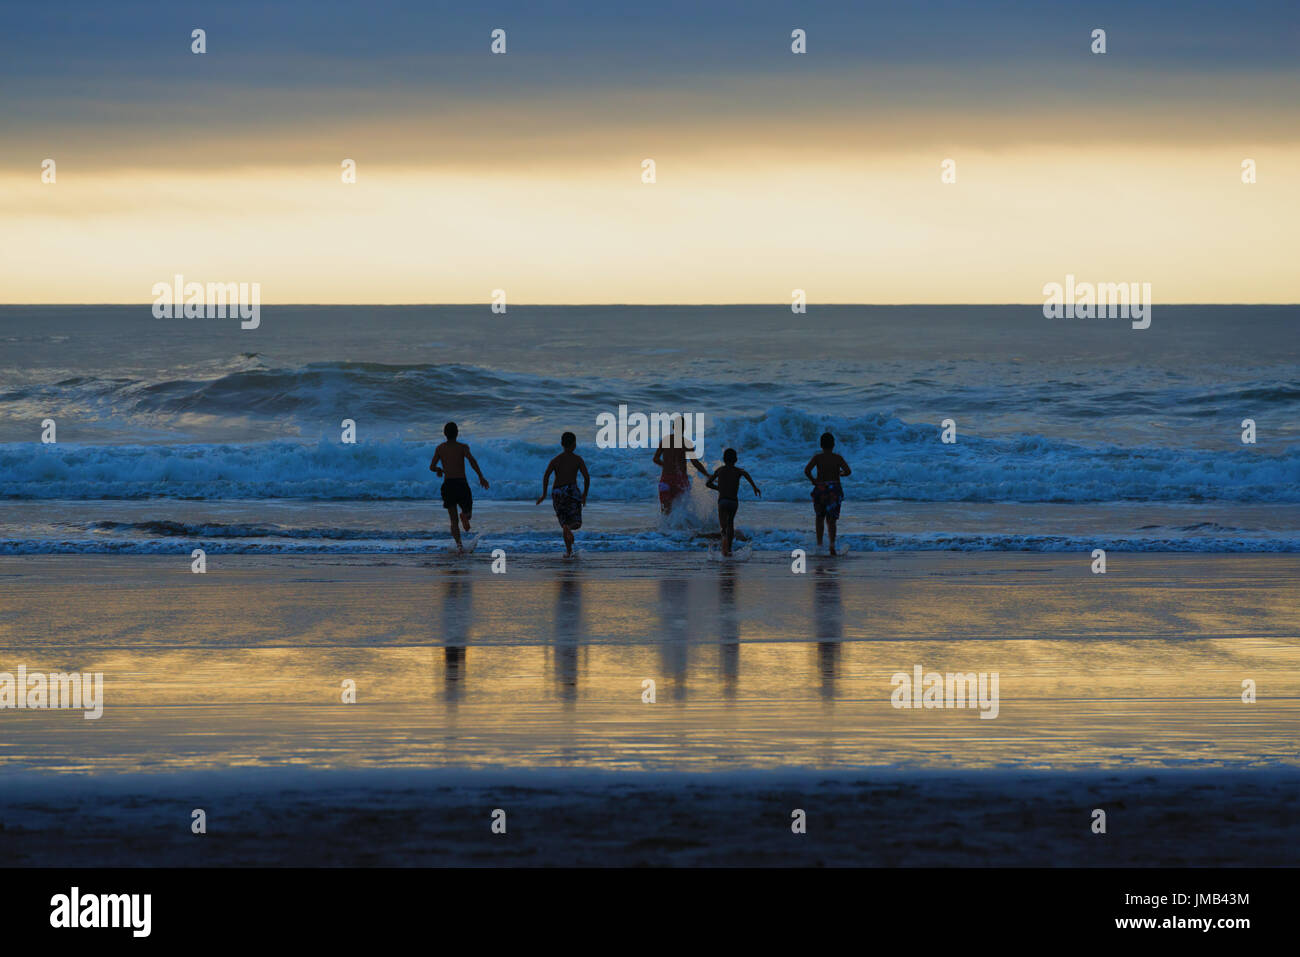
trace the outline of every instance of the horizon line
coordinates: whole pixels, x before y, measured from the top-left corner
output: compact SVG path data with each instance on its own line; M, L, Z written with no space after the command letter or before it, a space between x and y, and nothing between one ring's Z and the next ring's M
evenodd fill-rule
M770 306L788 308L791 303L784 301L753 301L749 302L594 302L586 303L546 302L510 303L507 308L567 307L572 308L632 307L681 308ZM259 302L257 307L328 307L373 306L391 308L491 307L493 302L486 300L470 302L389 302L367 301L332 302ZM1043 306L1043 300L1030 302L818 302L806 304L808 309L816 306L890 308L908 307ZM2 302L0 308L27 307L140 306L152 309L154 302L103 301L99 302ZM1157 301L1151 305L1172 306L1300 306L1300 302L1182 301ZM250 305L245 302L233 305Z

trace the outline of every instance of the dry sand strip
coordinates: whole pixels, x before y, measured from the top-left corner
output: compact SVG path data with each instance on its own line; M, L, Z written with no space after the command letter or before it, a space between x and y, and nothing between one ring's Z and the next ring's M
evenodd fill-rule
M874 769L830 774L793 771L679 774L464 771L237 771L165 776L27 777L11 781L0 800L0 854L9 866L955 866L1295 866L1300 864L1300 767L1148 772L925 772ZM207 834L191 834L191 812L201 806L207 813ZM506 834L491 833L492 811L505 810ZM1094 809L1106 810L1107 833L1092 833ZM792 811L807 814L807 834L792 833Z

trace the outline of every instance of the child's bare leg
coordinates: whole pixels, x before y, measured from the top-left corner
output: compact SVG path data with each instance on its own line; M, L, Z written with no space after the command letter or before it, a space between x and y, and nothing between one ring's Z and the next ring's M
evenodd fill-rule
M826 521L829 537L829 550L831 554L835 554L836 538L836 519L828 517Z
M821 546L823 542L825 518L821 514L816 517L815 529L816 527L816 541L818 546Z
M450 527L452 536L458 546L462 544L457 518L457 511L453 508L449 508L448 511L450 522Z
M573 531L565 524L562 528L562 533L566 548L566 554L572 554L574 539Z
M470 516L467 514L462 512L460 516L460 521L463 527L466 532L470 531Z

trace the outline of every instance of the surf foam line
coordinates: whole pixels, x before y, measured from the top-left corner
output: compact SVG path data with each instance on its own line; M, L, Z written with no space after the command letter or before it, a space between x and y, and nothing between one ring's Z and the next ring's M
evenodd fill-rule
M830 427L855 473L845 487L851 501L1104 503L1109 502L1183 502L1300 503L1300 445L1270 451L1260 448L1189 449L1156 447L1085 446L1034 436L999 438L966 437L955 446L941 446L935 429L874 417L837 423L798 414L786 419L735 420L712 426L711 447L741 449L741 463L763 484L765 501L804 502L810 493L801 469L822 428ZM241 444L136 445L111 446L23 443L0 444L0 499L140 500L144 499L358 501L437 500L439 484L426 469L433 443L392 440L345 445L333 439L313 443L282 441ZM535 496L554 445L515 438L472 439L471 444L493 487L475 498L525 500ZM580 448L592 473L594 501L641 502L659 475L645 450Z
M950 533L881 535L841 533L837 541L856 552L955 551L966 552L1027 552L1088 554L1094 547L1116 552L1236 553L1300 553L1300 538L1293 535L1273 537L1169 537L1121 535L1074 536ZM258 540L180 536L170 538L0 539L0 555L87 554L187 555L192 548L201 548L209 554L423 554L445 548L451 539L445 532L424 537L357 531L354 538L341 535L298 539ZM700 553L716 541L697 534L648 531L629 534L578 533L578 545L584 552L613 554L631 552ZM513 554L546 554L562 549L557 532L523 532L484 536L479 549L486 554L499 547ZM792 549L812 550L808 531L757 532L743 545L754 549L754 557L789 561Z

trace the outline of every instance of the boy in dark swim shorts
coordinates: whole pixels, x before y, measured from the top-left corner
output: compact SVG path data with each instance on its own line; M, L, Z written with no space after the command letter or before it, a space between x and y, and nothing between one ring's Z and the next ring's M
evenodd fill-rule
M566 557L573 556L574 532L582 526L582 509L585 504L590 483L589 473L583 459L575 453L576 437L572 432L564 432L561 438L562 452L553 458L548 465L543 478L543 490L537 501L539 505L545 500L551 475L555 474L555 486L551 494L553 507L561 529L566 548ZM583 476L583 490L579 493L576 478L579 473Z
M755 484L747 471L736 466L737 454L734 449L729 448L724 451L724 464L715 471L707 480L706 487L716 490L718 494L717 506L722 539L721 544L721 551L724 556L730 556L735 532L734 521L738 506L738 497L739 483L742 478L748 481L755 494L761 498L761 492Z
M816 520L816 539L819 547L823 541L824 528L829 530L829 553L835 555L836 525L844 496L839 479L852 473L844 458L833 452L835 441L832 433L826 432L821 436L820 443L822 451L814 455L805 468L805 474L813 483L812 497Z
M439 445L430 464L430 470L445 479L441 488L441 500L449 515L451 532L458 548L462 547L460 526L469 532L473 503L471 490L465 475L465 462L469 463L477 474L481 487L486 490L489 486L467 444L457 442L458 426L453 422L448 422L443 429L447 440ZM459 526L457 515L459 510Z

